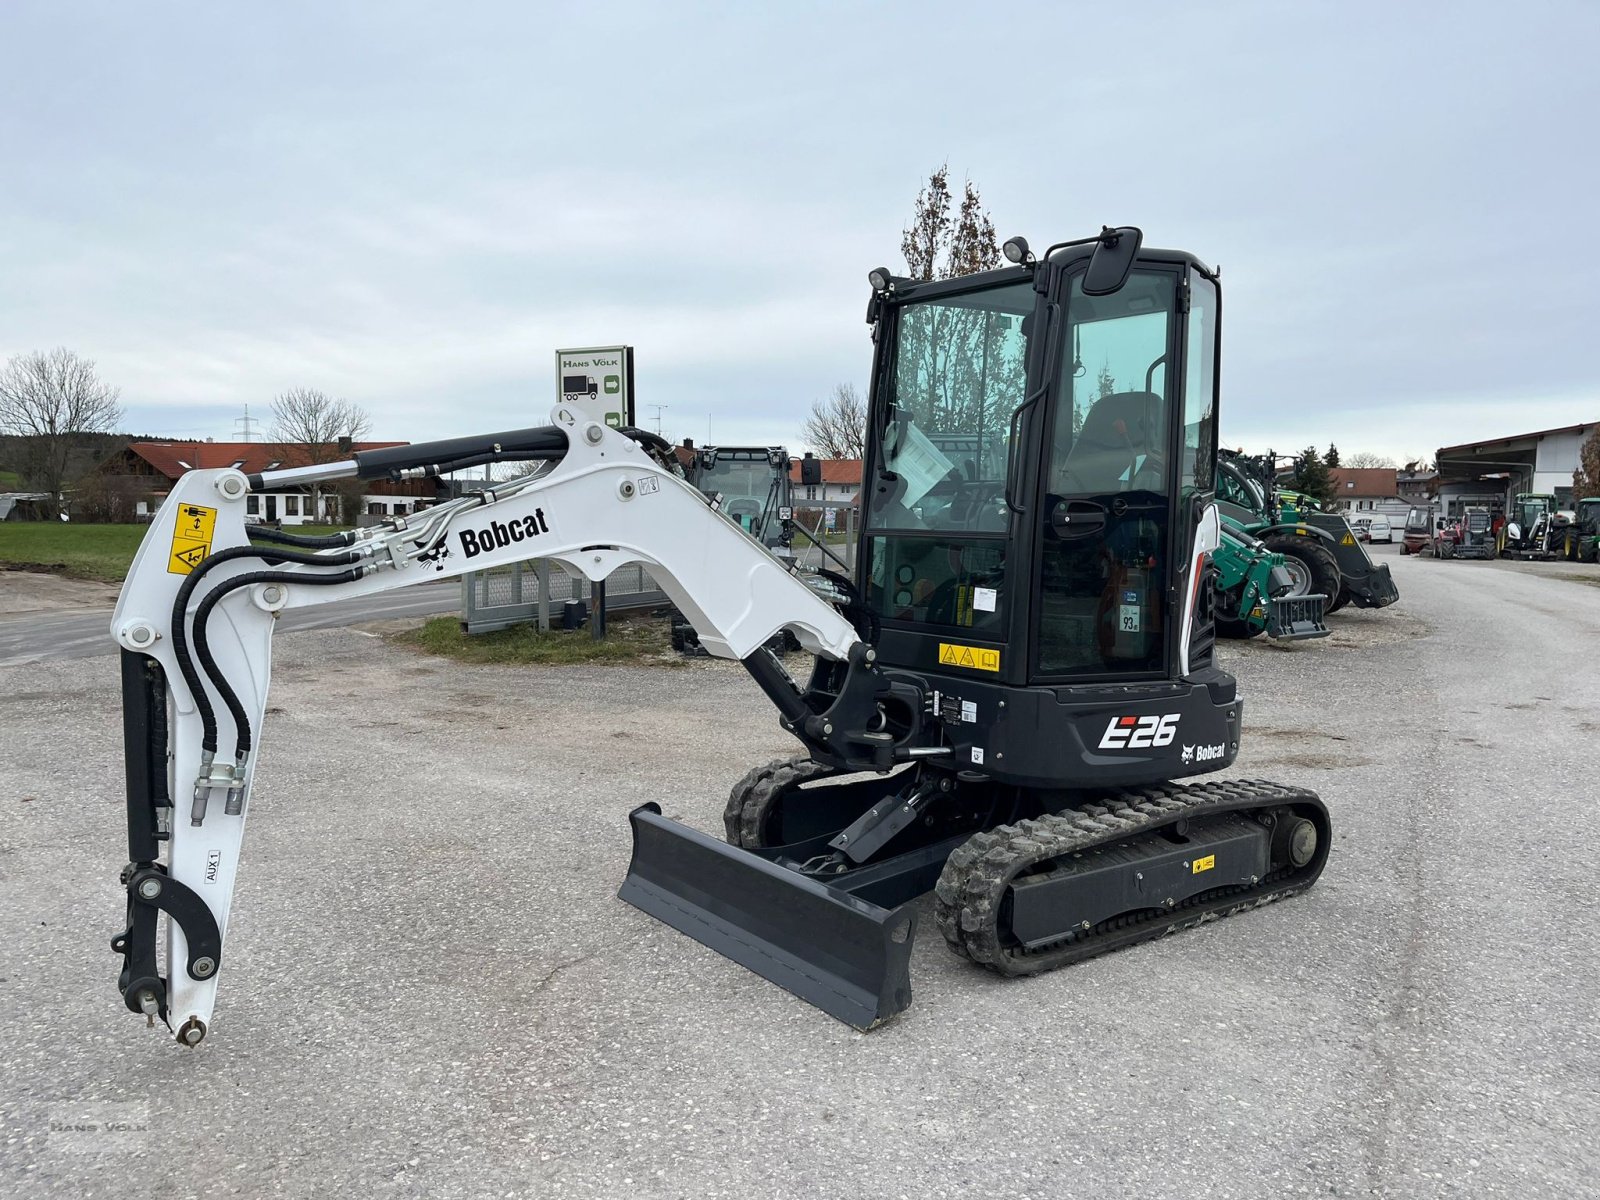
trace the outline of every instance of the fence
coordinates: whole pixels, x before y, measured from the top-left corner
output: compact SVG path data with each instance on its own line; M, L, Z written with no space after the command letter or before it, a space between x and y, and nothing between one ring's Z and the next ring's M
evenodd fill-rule
M854 576L855 556L859 515L857 508L846 505L831 506L836 514L832 531L826 529L826 508L809 505L794 509L795 524L811 537L797 533L793 540L793 547L799 566L811 569L825 568ZM815 545L812 539L826 541L832 557Z
M544 560L535 560L462 576L462 626L468 634L484 633L534 621L542 631L550 628L552 611L558 613L569 600L590 601L591 586L587 580L577 580ZM608 612L659 606L669 602L641 565L619 567L606 581L605 605Z

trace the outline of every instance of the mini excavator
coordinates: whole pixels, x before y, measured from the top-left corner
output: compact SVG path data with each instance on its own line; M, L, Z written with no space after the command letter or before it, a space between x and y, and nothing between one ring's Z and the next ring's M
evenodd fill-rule
M858 1028L872 1028L910 1005L909 953L928 892L938 930L955 954L1004 975L1032 975L1296 894L1317 880L1331 843L1328 810L1312 791L1253 780L1192 781L1229 767L1238 755L1242 707L1234 679L1212 659L1220 294L1217 274L1189 253L1146 249L1136 227L1110 228L1035 255L1021 238L1005 243L1008 266L958 279L916 282L873 270L867 316L875 345L856 578L831 574L829 595L799 579L682 478L668 445L644 431L599 425L564 403L538 428L357 452L346 461L250 474L232 468L187 472L158 511L129 574L111 624L121 652L128 828L125 927L113 937L124 1003L192 1046L204 1040L225 966L228 920L266 705L272 633L278 613L538 557L597 582L623 564L642 563L715 655L741 661L802 753L751 771L731 789L723 841L664 818L654 803L632 812L633 853L620 898ZM362 530L307 537L245 523L250 494L342 479L425 479L505 460L532 464L528 474ZM785 629L815 658L803 684L768 646Z

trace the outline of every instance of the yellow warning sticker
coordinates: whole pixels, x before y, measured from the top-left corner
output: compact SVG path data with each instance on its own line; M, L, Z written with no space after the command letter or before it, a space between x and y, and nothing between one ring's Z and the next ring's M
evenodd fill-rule
M1000 672L1000 650L994 649L941 642L938 646L939 661L941 665L961 667L995 673Z
M1355 545L1355 540L1351 533L1346 533L1342 539L1342 545L1351 546Z
M170 573L187 575L205 558L209 555L217 513L216 508L187 504L180 508L174 529L168 569Z
M1192 864L1192 874L1198 874L1213 869L1215 865L1215 855L1209 855L1202 858L1195 859Z

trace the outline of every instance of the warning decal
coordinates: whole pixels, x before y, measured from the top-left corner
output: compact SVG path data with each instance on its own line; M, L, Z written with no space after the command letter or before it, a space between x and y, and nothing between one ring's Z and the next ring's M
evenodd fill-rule
M938 646L938 656L940 665L961 667L995 673L1000 672L1000 651L995 649L940 642Z
M1194 859L1192 867L1192 874L1198 874L1215 868L1215 855L1208 855L1201 858Z
M214 532L217 509L186 503L180 508L174 529L168 569L170 573L187 575L209 554Z

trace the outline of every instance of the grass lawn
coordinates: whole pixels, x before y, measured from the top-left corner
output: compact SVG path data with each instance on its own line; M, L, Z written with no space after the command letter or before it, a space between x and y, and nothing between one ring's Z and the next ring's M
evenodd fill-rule
M0 491L21 491L20 477L16 472L7 470L0 470Z
M2 522L0 526L0 569L16 567L111 583L121 582L148 528L144 525L110 525L38 522ZM338 531L338 526L298 526L291 531L298 533L321 534Z
M614 615L608 620L607 639L596 643L588 630L539 632L534 625L470 636L462 631L458 616L443 616L429 619L422 627L392 635L390 641L474 664L531 665L564 665L606 662L682 667L686 661L670 650L669 624L665 619L640 616L620 618Z
M147 529L145 525L79 525L43 522L0 522L0 567L18 567L111 583L121 582Z

